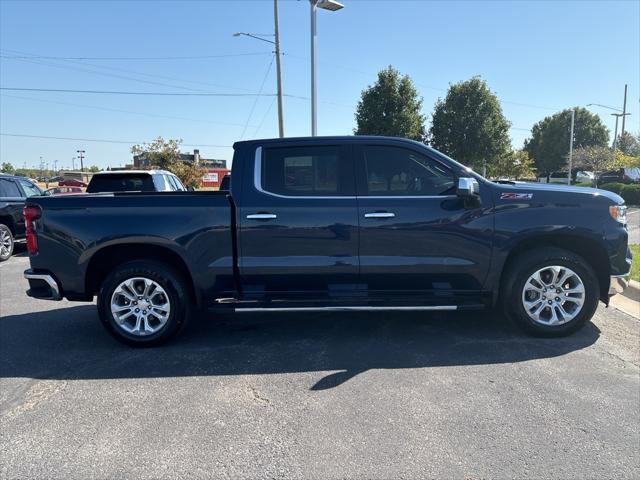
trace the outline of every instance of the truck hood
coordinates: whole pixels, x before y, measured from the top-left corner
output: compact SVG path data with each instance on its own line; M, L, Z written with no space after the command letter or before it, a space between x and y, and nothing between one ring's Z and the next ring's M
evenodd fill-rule
M558 184L537 183L519 182L514 182L513 185L498 184L499 190L506 192L511 192L515 191L522 192L536 191L574 193L588 195L591 197L605 197L617 204L623 204L624 202L623 198L612 192L600 189L588 187L581 187Z

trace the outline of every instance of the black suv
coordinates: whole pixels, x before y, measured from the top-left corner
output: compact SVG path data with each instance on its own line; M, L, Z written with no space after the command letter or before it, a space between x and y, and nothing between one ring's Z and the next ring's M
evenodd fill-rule
M39 187L26 178L5 174L0 174L0 262L8 260L13 253L14 245L16 239L23 239L25 235L25 224L22 212L26 198L43 194Z

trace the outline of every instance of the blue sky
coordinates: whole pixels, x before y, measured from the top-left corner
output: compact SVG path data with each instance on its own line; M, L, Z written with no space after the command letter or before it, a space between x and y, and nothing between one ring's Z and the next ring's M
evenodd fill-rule
M375 80L377 71L390 64L412 77L424 101L424 113L429 116L438 97L445 96L447 85L480 74L502 101L504 113L514 126L511 132L514 147L521 147L533 123L563 108L592 103L621 107L624 84L629 83L627 131L640 131L639 93L640 69L640 1L619 2L483 1L462 2L344 0L345 8L337 12L318 11L318 134L352 134L355 108L361 91ZM275 64L268 68L273 58L269 44L244 37L232 37L233 32L273 33L273 5L271 1L109 1L0 1L0 83L5 87L190 93L257 93L265 80L263 93L275 93ZM199 146L204 157L231 159L234 140L277 136L277 111L272 97L232 97L138 96L2 91L0 98L0 129L1 133L137 142L149 141L158 136L184 139L185 152ZM129 144L0 136L0 160L35 167L40 158L67 168L78 147L86 150L86 165L115 166L130 162ZM309 2L280 0L280 19L285 95L309 97ZM298 136L310 134L310 107L308 98L285 98L285 135ZM589 107L603 118L613 134L613 120L608 109ZM187 57L209 58L158 59L153 57ZM20 56L77 58L8 58Z

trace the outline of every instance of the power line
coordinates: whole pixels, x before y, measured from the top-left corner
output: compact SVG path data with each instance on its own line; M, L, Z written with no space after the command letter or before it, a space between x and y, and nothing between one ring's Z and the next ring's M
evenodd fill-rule
M102 70L109 70L123 72L139 76L148 77L155 79L164 79L186 83L203 85L212 87L251 92L248 89L235 86L231 86L216 84L210 82L206 82L163 75L146 73L132 70L129 68L120 68L112 66L97 65L81 61L63 60L61 61L85 67L90 66ZM27 54L27 52L23 52L12 50L14 52L21 53L25 55L33 55L30 57L22 57L20 61L47 66L59 68L65 68L78 71L82 71L95 74L107 76L113 76L115 75L86 68L82 69L64 64L60 64L29 60L37 57L32 54ZM136 78L123 76L116 77L147 83L162 84L158 82L146 82ZM196 91L198 90L190 89Z
M55 104L72 106L82 108L101 110L120 113L124 113L143 116L161 118L180 120L212 124L216 124L234 126L243 127L244 124L201 119L187 117L166 115L141 112L119 109L90 105L73 103L27 97L12 95L0 94L1 97L12 98L40 102Z
M86 142L106 143L125 144L135 145L136 144L145 144L149 142L130 141L106 139L77 138L73 137L65 137L49 136L25 134L5 133L0 133L1 136L32 138L59 140L81 141ZM186 144L184 143L180 145L191 147L198 147L225 148L229 148L233 145L200 144Z
M275 96L271 102L268 108L259 124L256 129L254 133L254 137L256 137L258 133L261 129L267 117L274 105L276 100Z
M243 138L252 116L258 100L259 96L256 96L255 98L248 117L243 129L240 139L244 139ZM259 95L263 89L272 67L275 56L273 56L268 66L261 84L259 90Z
M257 96L272 97L276 95L272 93L225 93L203 92L186 93L164 92L146 92L124 91L92 90L59 89L37 88L0 87L0 90L19 91L51 92L68 93L101 94L124 95L160 96L200 96L223 97L253 97ZM292 98L301 98L291 95L285 95Z
M76 57L33 55L0 55L0 58L15 59L23 59L32 58L56 60L117 60L128 61L157 60L189 60L204 59L229 58L247 56L261 56L271 54L271 52L261 51L263 52L251 52L230 54L210 55L180 56L165 56L133 57L94 57L86 56Z

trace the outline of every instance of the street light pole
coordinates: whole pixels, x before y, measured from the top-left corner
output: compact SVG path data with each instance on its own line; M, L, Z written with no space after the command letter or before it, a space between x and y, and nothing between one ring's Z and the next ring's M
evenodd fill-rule
M575 113L575 109L572 109L571 114L570 140L569 160L567 184L571 186L572 168L572 158L574 138L574 133Z
M624 118L624 114L618 113L612 113L611 115L616 117L615 123L614 136L612 148L615 151L617 145L617 141L618 123L620 117Z
M335 11L343 8L345 6L334 0L310 0L310 10L311 36L310 40L311 46L311 136L317 136L317 102L316 69L316 14L317 8L320 8L331 11Z
M279 137L284 138L283 101L282 88L281 65L280 49L279 30L278 4L278 0L274 0L274 22L275 44L276 65L277 87L278 118Z
M627 94L627 89L628 87L626 83L625 85L624 92L623 109L622 114L622 118L621 135L624 135L625 131L625 117L627 113L626 114Z
M310 32L311 36L310 40L311 66L311 136L317 136L317 101L316 94L317 96L316 81L316 20L317 0L310 0L311 5Z

